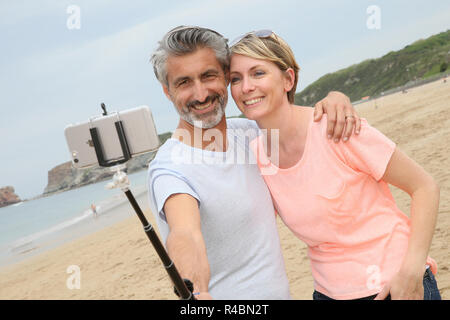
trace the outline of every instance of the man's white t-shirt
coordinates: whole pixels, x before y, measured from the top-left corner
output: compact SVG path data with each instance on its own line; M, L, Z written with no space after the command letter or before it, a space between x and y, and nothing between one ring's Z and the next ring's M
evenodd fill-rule
M197 199L201 218L201 228L206 246L211 276L209 284L209 292L214 299L290 299L289 287L280 245L275 213L269 191L260 174L249 147L249 143L258 131L257 123L244 119L227 119L227 132L228 148L226 152L215 152L191 147L171 138L160 148L154 160L150 163L148 171L148 184L150 204L165 244L169 231L163 208L166 200L173 194L188 194Z

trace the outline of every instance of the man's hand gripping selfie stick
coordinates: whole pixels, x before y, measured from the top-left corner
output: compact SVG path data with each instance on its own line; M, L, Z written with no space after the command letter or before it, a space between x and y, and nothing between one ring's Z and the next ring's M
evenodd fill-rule
M98 161L101 167L111 167L112 170L116 172L113 177L113 182L107 184L107 189L120 188L125 194L141 222L144 228L146 234L159 256L181 299L186 300L196 300L192 292L193 288L188 288L176 268L173 262L168 255L165 249L152 226L147 220L133 195L129 189L130 183L127 174L121 170L127 166L124 163L131 159L131 155L128 144L121 121L119 119L115 124L116 128L123 153L123 158L113 161L105 161L103 154L102 146L96 128L90 128L91 135ZM103 115L107 114L104 104L102 102Z

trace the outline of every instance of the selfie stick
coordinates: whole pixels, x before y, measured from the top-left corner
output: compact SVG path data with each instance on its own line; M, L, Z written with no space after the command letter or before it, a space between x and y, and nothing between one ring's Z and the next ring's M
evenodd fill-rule
M90 131L95 150L99 164L103 167L111 167L112 170L116 172L113 177L113 182L106 185L106 187L110 189L119 187L125 194L141 222L144 228L146 234L159 256L181 299L186 300L195 300L195 299L192 293L187 287L176 268L173 262L168 255L165 249L152 226L147 220L133 195L129 189L130 183L128 177L125 172L120 171L126 167L124 163L131 159L131 154L122 124L119 118L115 124L122 150L124 156L120 159L116 159L113 161L107 161L105 159L100 139L96 127L91 127ZM103 115L107 115L106 108L102 102Z

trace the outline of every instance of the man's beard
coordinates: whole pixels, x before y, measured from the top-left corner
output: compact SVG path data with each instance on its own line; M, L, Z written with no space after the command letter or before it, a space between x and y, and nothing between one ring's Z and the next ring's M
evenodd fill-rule
M198 100L188 102L186 105L179 110L180 117L185 121L194 126L203 129L209 129L215 127L221 121L225 114L225 110L227 102L227 95L221 96L219 94L215 94L207 97L204 102L196 101ZM208 103L208 102L215 103L214 109L209 112L204 114L198 115L190 111L193 106Z

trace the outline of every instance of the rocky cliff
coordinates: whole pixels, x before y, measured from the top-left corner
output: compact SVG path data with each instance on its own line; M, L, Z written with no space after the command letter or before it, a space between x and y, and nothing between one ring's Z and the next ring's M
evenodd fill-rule
M97 166L84 169L77 169L72 167L72 163L69 161L55 167L48 172L48 183L44 191L43 195L48 195L57 192L64 191L105 180L112 177L114 173L110 169ZM154 157L156 153L152 152L145 154L133 158L127 162L127 169L125 170L128 174L142 170L147 168L149 163Z
M21 200L15 193L15 189L11 186L8 186L0 188L0 207L2 207L21 202Z

